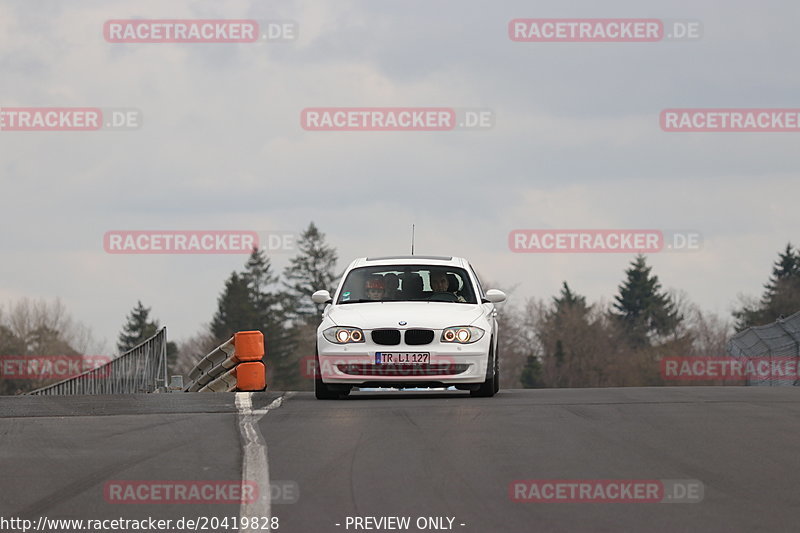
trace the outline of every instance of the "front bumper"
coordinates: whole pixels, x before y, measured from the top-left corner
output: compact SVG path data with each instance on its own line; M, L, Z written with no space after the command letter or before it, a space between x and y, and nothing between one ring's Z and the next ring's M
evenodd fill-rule
M431 383L442 384L471 384L484 382L486 378L490 343L490 335L486 334L478 342L470 344L441 343L439 339L441 335L441 330L435 331L434 341L424 345L408 345L404 343L389 346L372 343L370 332L365 330L365 343L342 345L331 343L319 333L317 339L318 352L320 367L318 372L325 384L347 384L356 386L367 383L371 385L382 383L387 385ZM376 364L376 352L385 352L430 353L430 363L425 365L403 364Z

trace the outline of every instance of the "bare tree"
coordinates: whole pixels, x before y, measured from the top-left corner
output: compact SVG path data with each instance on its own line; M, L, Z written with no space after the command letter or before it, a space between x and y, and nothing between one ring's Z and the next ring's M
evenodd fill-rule
M173 375L182 375L187 378L192 368L206 355L216 348L220 344L210 330L210 328L207 324L202 330L185 340L178 342L178 351L175 363L171 371Z
M541 354L541 349L533 327L531 327L529 317L538 307L536 301L532 299L525 303L525 310L520 309L513 301L513 295L509 295L509 301L499 306L497 319L499 328L498 353L501 371L501 387L506 388L518 388L522 386L521 377L529 357L539 358Z
M5 309L0 308L0 355L21 357L35 357L58 356L75 357L104 355L105 342L95 341L91 331L88 327L72 318L61 301L32 300L26 298L6 305ZM55 381L57 379L4 379L0 384L0 394L10 394L28 391Z
M28 352L35 355L63 355L68 354L101 355L105 348L105 342L99 342L94 339L90 328L72 318L67 312L66 308L59 299L49 302L45 300L33 300L25 298L7 306L3 322L15 336L25 341ZM46 332L55 333L47 336Z

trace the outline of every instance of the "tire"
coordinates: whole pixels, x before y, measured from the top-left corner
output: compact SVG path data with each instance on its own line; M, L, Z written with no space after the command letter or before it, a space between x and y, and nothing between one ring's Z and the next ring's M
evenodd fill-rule
M320 373L320 364L318 354L319 353L315 352L315 371L314 390L316 399L321 400L335 400L340 397L340 393L332 390L323 382Z
M493 397L499 390L499 382L500 378L499 373L499 363L494 351L494 344L492 340L488 359L487 372L486 379L477 390L470 391L470 395L473 397Z
M321 379L315 379L315 395L316 399L321 400L334 400L339 399L340 393L332 391L323 383Z
M493 380L493 393L496 394L500 391L500 381L499 362L499 358L496 357L494 377Z

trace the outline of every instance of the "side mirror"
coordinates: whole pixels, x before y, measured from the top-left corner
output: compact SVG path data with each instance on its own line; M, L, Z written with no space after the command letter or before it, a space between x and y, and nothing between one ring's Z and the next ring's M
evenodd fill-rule
M506 300L506 294L502 291L494 289L487 290L485 295L485 299L492 303L500 303Z
M328 290L318 290L312 294L311 298L314 303L319 304L324 304L332 302L332 298Z

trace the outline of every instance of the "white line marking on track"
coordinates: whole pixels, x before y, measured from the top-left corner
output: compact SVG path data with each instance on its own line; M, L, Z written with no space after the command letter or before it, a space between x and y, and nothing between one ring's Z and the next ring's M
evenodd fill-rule
M271 520L270 483L267 446L256 423L269 411L282 405L283 397L279 397L265 408L256 410L252 410L252 393L248 392L235 393L235 402L238 412L238 425L243 444L242 489L247 482L258 484L258 498L252 502L242 502L240 508L240 521L246 518L248 525L252 519L256 519L256 526L262 525L262 517L266 517L268 525ZM263 532L262 529L246 527L238 529L241 532Z

